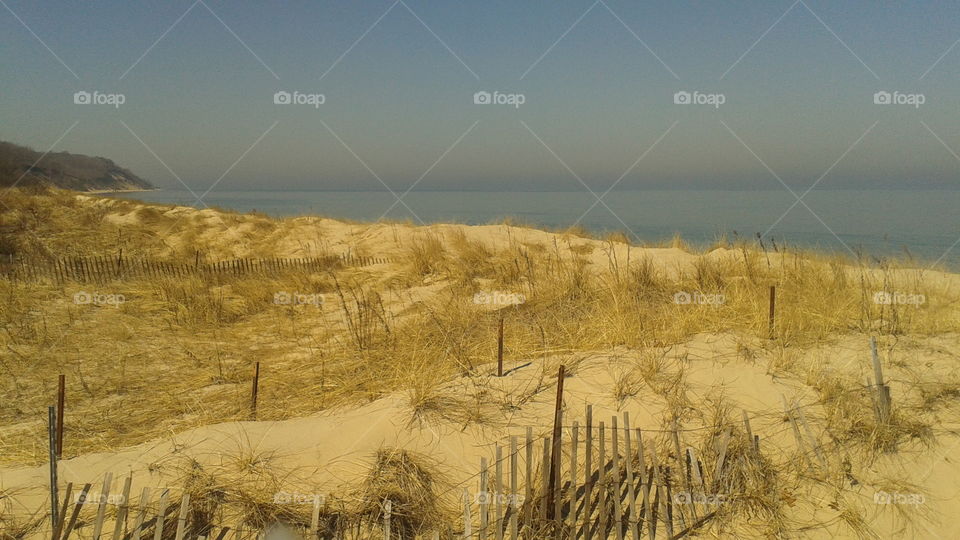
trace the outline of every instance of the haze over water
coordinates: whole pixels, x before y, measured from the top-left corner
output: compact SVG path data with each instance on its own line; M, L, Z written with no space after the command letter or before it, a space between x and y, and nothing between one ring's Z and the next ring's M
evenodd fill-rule
M692 243L709 243L722 231L849 253L860 248L879 256L909 252L928 262L958 262L951 250L960 233L954 210L960 172L960 2L778 1L636 3L625 0L530 2L445 2L438 0L268 3L178 0L147 5L117 0L49 3L7 0L0 10L0 44L10 75L0 82L0 138L36 148L105 156L164 190L136 196L148 200L260 210L277 215L317 214L363 220L392 219L485 223L508 215L535 225L626 231L642 241L659 242L678 232ZM400 205L389 191L410 193Z

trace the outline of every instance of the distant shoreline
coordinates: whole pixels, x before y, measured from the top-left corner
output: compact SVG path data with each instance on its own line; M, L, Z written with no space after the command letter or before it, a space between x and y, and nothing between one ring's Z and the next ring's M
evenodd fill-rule
M151 192L160 191L160 188L154 188L150 189L113 189L91 190L84 191L81 193L96 194L126 193Z

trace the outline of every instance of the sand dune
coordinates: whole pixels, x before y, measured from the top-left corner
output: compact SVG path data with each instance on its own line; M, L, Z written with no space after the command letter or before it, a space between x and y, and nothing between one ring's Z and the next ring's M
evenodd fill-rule
M4 387L21 402L2 418L3 448L11 450L0 469L0 484L12 515L47 506L43 412L51 384L28 366L31 359L68 374L69 412L61 481L81 483L132 474L134 488L179 488L192 470L201 470L245 494L321 493L348 506L373 469L378 451L402 449L422 458L436 475L438 495L455 506L464 488L477 492L480 460L531 428L538 439L552 430L557 367L565 365L564 425L581 422L588 403L599 421L623 413L669 456L671 422L679 420L683 447L709 448L719 425L736 425L746 411L770 472L761 491L737 493L728 513L704 526L700 535L722 538L960 537L960 525L949 519L960 510L960 466L953 457L959 447L960 345L956 313L959 275L885 264L875 265L741 245L720 246L706 253L691 253L680 247L650 247L502 224L481 226L348 223L311 217L281 220L209 210L153 206L81 195L74 211L98 215L84 231L85 249L96 250L119 232L131 239L126 252L176 260L200 252L209 260L250 257L308 257L349 252L386 258L389 262L357 268L332 268L328 274L237 278L215 283L136 280L96 285L131 299L117 309L68 305L67 297L82 284L4 282L7 323L42 312L59 339L18 328L4 338L15 378ZM870 409L870 336L877 338L897 418L879 426ZM321 307L270 305L275 290L320 290L325 299ZM865 297L880 290L925 295L923 306L888 306ZM255 360L264 368L256 422L248 419L249 370ZM784 413L783 400L799 404L810 427L801 447ZM496 320L506 315L506 376L495 377ZM773 339L766 333L768 286L777 285L780 301ZM719 305L676 303L676 293L723 296ZM476 295L522 295L522 304L476 303ZM67 237L54 227L39 238L49 248ZM911 504L886 504L887 494L911 495ZM759 507L775 509L776 519L751 517ZM826 462L819 463L809 443L820 445Z

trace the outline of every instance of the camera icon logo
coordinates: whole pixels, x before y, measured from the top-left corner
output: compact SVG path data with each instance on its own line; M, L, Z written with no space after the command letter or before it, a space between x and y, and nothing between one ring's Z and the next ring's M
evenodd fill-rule
M79 91L73 94L73 99L74 103L80 105L87 105L92 103L92 97L90 93L86 91Z
M80 291L75 294L73 298L75 304L80 305L88 305L93 303L93 295L89 293L84 291Z
M486 105L492 103L492 96L489 92L483 91L479 91L474 94L473 99L475 104L480 105Z
M293 299L291 294L287 292L278 292L274 294L274 304L279 305L289 305L293 303Z
M285 91L279 91L274 94L273 100L275 104L280 105L288 105L292 103L292 97L290 93Z
M874 94L874 104L881 105L888 105L892 103L892 96L889 92L883 91L879 91Z
M680 305L687 305L692 303L692 297L690 293L683 291L681 291L674 294L674 303Z
M680 105L686 105L692 103L690 92L684 91L679 91L674 94L674 103Z

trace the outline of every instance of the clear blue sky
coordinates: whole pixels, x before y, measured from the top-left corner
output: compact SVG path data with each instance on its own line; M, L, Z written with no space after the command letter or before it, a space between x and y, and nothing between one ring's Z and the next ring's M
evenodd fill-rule
M960 44L960 4L955 2L779 1L693 2L559 1L388 1L270 2L194 0L84 2L5 0L0 8L0 138L46 150L76 123L54 149L107 156L162 187L181 187L161 161L193 189L201 192L223 177L216 189L383 189L368 167L394 190L403 191L426 172L417 189L583 189L561 161L592 187L605 190L658 142L618 184L618 188L783 188L761 160L795 190L804 190L830 169L819 185L822 189L873 186L913 188L958 186L960 172L960 140ZM82 90L125 94L122 107L74 105L73 93ZM682 90L724 94L722 107L674 105L673 93ZM321 107L274 105L273 94L281 90L325 94ZM881 90L924 94L922 107L874 105L873 94ZM524 94L522 107L473 104L473 94L481 90Z

